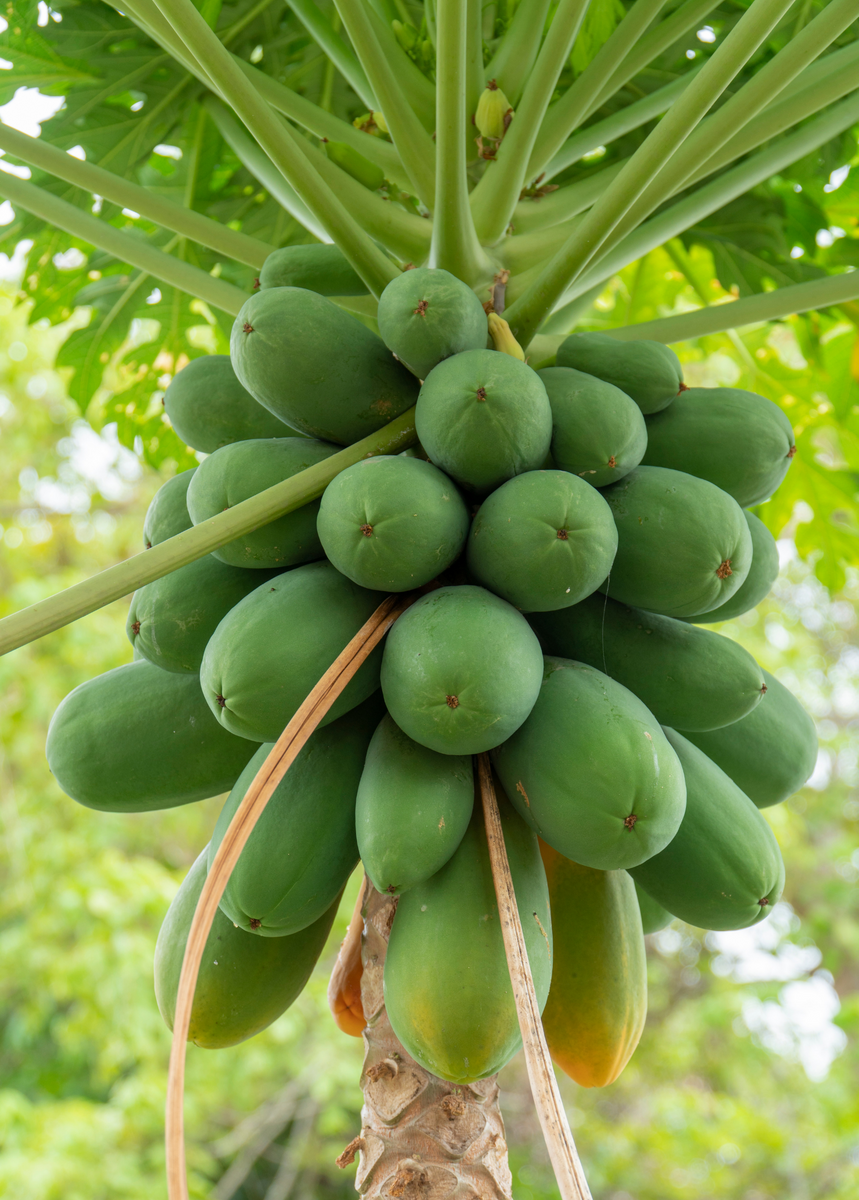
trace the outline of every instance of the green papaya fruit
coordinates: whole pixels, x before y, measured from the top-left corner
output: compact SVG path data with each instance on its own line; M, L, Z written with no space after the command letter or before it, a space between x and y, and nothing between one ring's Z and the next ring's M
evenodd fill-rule
M674 617L694 616L713 609L733 596L748 576L752 559L752 543L748 525L737 502L710 482L667 468L641 466L602 493L612 509L618 532L618 548L611 574L603 588L609 596L625 604Z
M441 360L465 351L486 349L488 337L487 315L478 297L467 284L445 270L419 267L404 272L389 283L380 297L378 311L379 330L384 342L400 361L422 381Z
M368 293L366 285L337 246L333 244L315 244L286 246L272 252L266 259L260 272L259 285L261 289L296 287L309 290L324 296L362 296Z
M225 614L263 581L260 573L227 565L208 555L140 588L133 595L126 624L127 635L133 647L153 664L167 671L198 675L208 640Z
M143 532L144 545L147 549L192 527L193 523L187 508L187 492L192 478L198 468L192 468L174 476L163 484L155 494L148 508L144 519Z
M278 785L239 856L220 903L221 910L241 929L266 937L280 937L301 931L321 917L341 892L359 859L355 827L355 800L368 745L382 709L380 699L372 698L312 735ZM244 796L274 746L267 742L259 748L235 784L219 816L208 851L209 867Z
M335 163L365 187L372 191L382 188L385 183L384 171L376 164L370 161L351 146L345 143L322 138L325 153L329 160Z
M384 994L387 1013L396 1035L414 1060L439 1077L464 1085L497 1072L519 1050L521 1039L508 970L480 805L475 807L472 820L455 854L434 876L410 889L400 898L389 941L384 970ZM498 801L507 853L539 1008L545 1007L552 971L552 933L547 883L536 838L499 792Z
M666 728L665 733L681 762L687 789L686 811L677 834L667 847L630 871L636 881L662 906L685 922L708 930L729 930L747 927L766 917L780 898L784 883L784 867L776 839L764 817L744 793L703 752L676 731Z
M460 554L468 533L469 514L456 486L440 469L417 457L381 456L360 461L342 472L325 488L317 520L318 536L326 555L338 570L361 586L397 592L423 586L449 567Z
M493 762L510 799L522 817L549 846L581 865L606 870L634 867L663 849L677 832L684 811L685 787L680 763L654 717L637 697L606 675L584 664L547 656L542 689L530 716L515 734L493 752Z
M391 354L382 341L359 320L316 292L294 287L280 287L261 290L243 305L232 328L230 357L239 380L257 400L287 424L313 437L341 444L351 444L381 428L416 403L418 382Z
M381 672L382 689L390 716L411 739L444 754L460 755L480 753L501 743L523 723L537 699L542 675L542 657L536 637L521 614L503 600L480 587L450 586L437 589L421 598L398 619L387 636Z
M247 934L217 909L204 951L193 1000L188 1040L203 1048L217 1049L233 1046L255 1035L274 1021L298 998L323 950L338 908L337 900L315 923L288 938L264 939ZM201 852L168 909L157 940L155 954L155 991L158 1008L168 1028L172 1031L182 963L191 923L207 874L207 850Z
M252 397L238 381L228 355L212 355L195 358L175 375L164 396L164 407L174 430L181 440L194 449L209 454L223 446L247 439L299 436Z
M738 590L725 602L714 609L686 619L691 620L696 624L709 624L730 620L756 607L770 592L779 572L779 556L776 542L771 533L759 518L747 510L743 510L752 542L752 560L748 575Z
M467 552L468 567L478 582L524 612L538 612L566 608L594 592L610 572L617 547L617 532L610 508L597 490L567 472L556 470L529 471L505 482L484 501L472 523Z
M299 707L327 669L382 602L383 594L358 587L325 561L296 568L260 585L224 617L206 647L200 677L203 693L212 712L226 730L253 741L276 741ZM335 720L369 697L378 687L382 647L375 648L325 716L322 725Z
M230 790L256 748L250 742L226 732L212 717L201 692L198 676L167 672L142 659L101 674L76 688L60 703L49 726L46 751L49 766L62 790L85 807L114 812L139 812L175 807Z
M540 467L548 453L552 435L552 415L546 391L537 373L513 356L493 350L470 350L444 360L429 373L419 394L415 419L418 438L432 461L459 482L484 495L514 475Z
M535 614L530 621L547 653L581 661L601 670L638 696L660 723L684 729L709 730L732 724L749 714L766 692L762 671L748 651L730 639L675 619L626 607L599 594L558 613Z
M583 1087L604 1087L615 1081L631 1058L643 1032L647 1010L646 949L634 883L625 871L599 871L571 862L543 843L541 849L548 882L554 937L554 961L551 986L542 1021L551 1058L565 1073Z
M188 508L195 525L324 460L338 451L336 446L309 438L285 437L247 440L223 447L208 457L197 470L193 483L188 490ZM322 558L323 554L316 529L319 501L315 500L231 541L214 551L215 558L234 567L257 568L283 568Z
M763 671L766 691L759 705L746 717L727 728L704 733L683 734L702 751L761 809L783 802L798 791L806 782L814 770L818 753L818 740L813 720L789 690L769 672Z
M611 383L572 368L555 366L538 371L549 398L553 421L552 453L556 467L580 477L596 488L616 482L640 464L647 444L647 432L643 414L632 398Z
M634 883L642 923L643 933L646 935L658 932L665 927L673 920L673 916L648 894L638 882Z
M668 409L649 418L647 424L648 443L643 460L644 465L672 468L710 481L733 497L743 507L755 505L770 498L785 477L796 450L792 426L782 410L770 400L750 392L733 388L689 388Z
M556 360L557 366L576 369L612 384L632 398L644 414L655 413L669 406L683 387L682 367L676 355L668 346L649 340L622 341L609 335L595 332L584 332L571 334L559 347Z
M461 841L471 817L474 799L473 764L468 756L441 754L410 739L387 714L376 730L369 747L357 794L356 819L358 846L363 866L374 887L382 893L399 894L430 878L449 860Z

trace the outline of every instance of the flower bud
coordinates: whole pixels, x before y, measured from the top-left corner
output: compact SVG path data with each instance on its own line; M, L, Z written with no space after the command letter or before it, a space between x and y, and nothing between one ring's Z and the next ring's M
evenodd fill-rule
M502 139L513 115L513 110L506 96L494 80L490 80L480 97L475 115L475 124L481 136L485 138Z
M507 322L496 313L492 312L488 314L488 326L495 350L507 354L524 362L525 358L524 351L513 335Z

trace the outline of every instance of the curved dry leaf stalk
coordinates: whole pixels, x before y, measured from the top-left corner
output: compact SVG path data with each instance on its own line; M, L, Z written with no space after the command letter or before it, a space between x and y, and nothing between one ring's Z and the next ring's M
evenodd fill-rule
M527 1070L533 1098L562 1200L591 1200L591 1195L575 1145L560 1095L543 1029L518 910L492 777L489 755L478 755L478 776L492 872L509 972L522 1038Z
M166 1109L166 1163L169 1200L188 1200L184 1137L183 1104L186 1047L194 994L201 960L216 911L232 871L250 835L276 788L312 734L340 694L397 618L417 598L415 593L388 596L349 643L311 691L281 735L248 789L221 842L201 892L187 940L177 996L169 1069Z

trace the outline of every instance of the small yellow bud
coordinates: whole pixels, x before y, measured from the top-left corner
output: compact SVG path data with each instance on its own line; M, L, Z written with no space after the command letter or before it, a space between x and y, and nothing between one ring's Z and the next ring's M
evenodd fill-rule
M474 120L481 137L501 140L513 116L513 110L504 92L499 88L494 80L490 80L479 99Z
M372 114L373 120L380 131L385 134L389 134L389 130L383 115L380 111L374 111Z
M495 350L509 355L521 361L525 362L525 353L513 335L507 322L496 313L492 312L488 314L488 322L489 332L493 342Z

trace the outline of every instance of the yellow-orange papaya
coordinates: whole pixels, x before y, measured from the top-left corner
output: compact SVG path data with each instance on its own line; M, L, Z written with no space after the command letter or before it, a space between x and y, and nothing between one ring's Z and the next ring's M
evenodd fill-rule
M603 1087L617 1079L634 1052L644 1027L647 1003L645 951L641 919L633 879L623 870L602 871L576 864L539 842L548 881L554 938L554 965L548 1000L543 1015L543 1027L554 1063L583 1087Z
M363 916L362 911L366 885L360 889L346 935L342 943L329 981L328 992L329 1006L336 1025L342 1032L360 1038L366 1025L361 992L361 984L363 972L362 953Z

